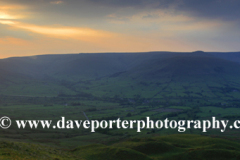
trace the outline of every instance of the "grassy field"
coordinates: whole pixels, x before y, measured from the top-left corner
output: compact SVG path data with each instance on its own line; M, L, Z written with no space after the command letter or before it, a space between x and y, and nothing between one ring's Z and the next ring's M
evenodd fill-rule
M140 94L129 98L122 98L118 96L109 97L101 96L96 96L87 94L83 94L78 96L74 95L65 95L53 97L39 97L17 96L0 96L1 106L1 116L7 116L13 120L52 120L55 124L63 115L68 120L87 120L83 113L84 111L90 120L114 120L118 118L129 120L144 120L148 117L153 120L163 120L167 118L174 120L191 119L189 120L204 119L211 119L212 115L218 118L216 119L228 119L233 120L237 118L240 109L236 103L235 99L227 100L224 103L213 98L211 99L203 100L197 97L188 96L181 98L177 97L173 98L143 98ZM133 137L139 137L152 135L181 134L175 129L153 129L155 130L144 129L141 133L137 133L135 129L127 129L97 130L96 133L91 133L89 129L51 129L32 129L28 128L24 129L17 129L16 124L13 124L8 130L0 130L1 134L0 138L3 140L11 140L25 142L30 142L40 144L47 144L51 146L58 146L64 148L71 148L91 144L111 144ZM239 130L232 130L228 129L223 133L218 130L208 130L208 132L204 133L200 130L186 130L185 133L206 135L235 138L238 137Z
M239 149L240 145L239 143L227 140L205 136L195 135L190 135L185 134L181 135L159 136L156 135L150 136L142 138L132 138L125 140L121 142L110 145L96 144L78 147L71 149L63 149L56 147L50 147L45 145L19 142L4 141L0 141L0 159L49 159L62 160L66 159L95 160L100 160L104 159L109 160L113 159L120 160L124 159L129 160L137 159L140 160L172 160L176 159L183 160L190 160L194 159L198 160L207 159L211 160L216 159L232 159L232 160L240 158L240 154Z

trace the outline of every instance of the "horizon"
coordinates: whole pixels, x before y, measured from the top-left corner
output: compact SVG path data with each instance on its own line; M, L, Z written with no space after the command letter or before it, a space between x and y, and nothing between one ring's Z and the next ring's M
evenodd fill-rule
M225 52L236 52L240 50L239 44L240 40L239 28L240 24L239 17L240 13L238 9L240 2L236 0L230 1L217 1L219 0L203 1L197 0L193 2L188 0L179 0L168 1L164 0L136 1L111 1L103 0L99 1L95 0L88 1L82 0L46 0L42 1L32 0L25 0L21 1L13 0L9 0L4 2L0 2L0 47L1 49L0 58L30 56L48 54L81 53L118 52L144 52L164 50L172 52L189 52L201 49L210 52L214 52L218 51Z
M216 51L207 51L198 50L194 51L186 52L181 52L175 51L177 52L171 51L154 51L138 52L101 52L85 53L59 53L39 54L34 55L18 56L14 56L10 57L0 58L0 60L11 58L22 58L27 57L42 56L46 56L50 55L48 56L57 55L70 55L87 54L136 54L143 53L141 54L148 53L195 53L199 52L206 53L227 53L225 54L230 53L240 53L240 51L228 51L224 52Z

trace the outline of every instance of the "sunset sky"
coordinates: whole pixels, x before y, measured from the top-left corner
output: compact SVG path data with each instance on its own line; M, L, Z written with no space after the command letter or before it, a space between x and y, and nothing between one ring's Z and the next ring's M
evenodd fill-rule
M193 51L197 50L212 51L240 51L240 0L114 0L21 0L0 0L0 58L16 56L24 56L46 54L79 53L112 52L134 52L157 51Z

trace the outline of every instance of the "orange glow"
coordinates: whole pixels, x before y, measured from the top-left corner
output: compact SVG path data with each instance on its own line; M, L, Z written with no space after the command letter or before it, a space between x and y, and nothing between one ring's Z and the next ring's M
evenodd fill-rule
M40 26L12 21L0 20L0 23L3 24L8 25L16 29L23 29L31 32L48 36L63 39L69 38L74 39L78 39L88 41L92 39L93 38L108 37L114 35L114 34L109 32L103 31L95 30L88 28L69 27L63 26L59 26L59 25L54 27L52 26Z
M2 24L11 25L15 24L15 22L7 20L0 20L1 25Z
M25 13L27 8L26 6L16 5L5 5L0 2L0 19L18 19L26 17L23 14L24 11Z
M230 21L227 23L218 19L214 20L210 19L198 18L183 12L174 13L174 9L164 9L154 8L147 10L135 10L131 7L124 7L119 10L118 9L110 10L106 12L100 10L106 7L100 7L96 13L102 13L95 16L95 11L90 9L91 14L86 13L88 8L81 10L74 6L75 10L71 10L71 3L63 0L52 0L48 1L40 0L42 2L33 1L28 4L15 1L0 1L0 27L1 31L0 38L0 58L15 56L21 56L43 54L88 52L86 53L101 52L139 52L160 50L173 51L191 51L199 49L209 51L218 48L223 51L229 49L223 45L223 42L216 42L215 46L212 45L213 39L218 39L220 31L229 28L230 32L234 22ZM229 41L230 46L239 46L236 44L232 45ZM91 2L85 7L91 7ZM210 35L214 38L209 39ZM102 16L106 13L109 15ZM205 40L205 36L208 40Z
M95 30L90 29L86 28L79 28L67 27L61 26L63 27L57 27L39 26L27 24L23 24L19 23L21 24L16 25L16 27L28 30L32 32L38 33L41 34L57 36L61 37L62 36L66 37L79 36L100 36L101 34L101 33Z
M26 6L18 5L12 5L6 4L8 5L4 4L3 5L0 1L0 6L1 4L0 9L0 10L4 11L11 10L23 10L27 8Z
M15 38L9 37L0 39L0 47L1 49L0 58L4 58L14 56L26 56L44 54L49 54L72 53L77 53L82 52L80 53L113 52L138 52L160 50L169 50L173 51L171 46L176 46L175 51L179 51L179 48L184 51L184 50L189 49L189 44L184 44L183 42L160 39L157 41L148 37L139 37L124 35L117 35L109 37L96 38L90 39L88 41L76 39L62 39L51 37L39 37L35 39L31 40L23 40Z
M0 19L16 19L14 17L2 12L0 12Z

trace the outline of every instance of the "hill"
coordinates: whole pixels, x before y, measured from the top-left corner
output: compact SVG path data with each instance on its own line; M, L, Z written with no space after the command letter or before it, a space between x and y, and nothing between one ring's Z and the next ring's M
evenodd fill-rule
M172 120L186 119L201 120L211 119L212 115L220 119L229 119L230 123L239 118L240 107L240 78L239 63L237 58L227 58L224 54L229 54L237 57L239 53L208 53L198 51L191 53L153 52L145 53L113 53L58 55L47 55L4 59L0 60L0 107L1 115L10 117L12 121L37 119L42 120L52 120L56 122L64 115L67 119L78 120L85 120L87 115L88 119L107 120L119 118L129 120L129 119L144 120L148 116L155 120L168 118ZM0 130L1 140L8 140L0 143L0 159L103 159L239 159L239 143L221 139L213 138L209 136L216 136L238 140L239 130L228 128L224 133L214 129L210 129L204 134L201 130L191 129L185 131L186 135L179 134L176 129L144 130L139 134L135 130L111 129L98 129L96 133L91 133L85 129L61 129L57 130L53 128L45 129L29 129L18 129L15 123L7 130Z
M134 77L131 75L134 75L140 78L157 79L161 77L168 76L174 77L197 76L197 75L202 76L207 75L218 76L216 75L224 76L224 74L231 75L238 75L240 72L240 68L239 70L240 65L239 63L233 62L226 60L209 56L196 56L188 55L186 56L175 56L170 58L160 59L155 59L142 64L135 67L129 70L126 74L129 74L126 76L129 76Z
M66 159L97 160L109 160L113 159L120 160L124 159L127 160L132 160L136 159L141 160L172 160L176 159L183 160L192 160L193 158L196 160L209 159L207 160L224 159L240 159L240 154L239 149L240 143L227 140L197 135L171 135L169 136L157 136L150 138L133 138L123 142L118 143L111 145L102 145L98 144L79 147L72 149L67 149L69 150L54 147L39 145L41 144L34 144L15 142L8 142L4 141L0 142L0 159L53 159L57 160Z
M175 57L193 57L198 58L205 57L206 61L208 56L208 58L219 58L227 60L232 61L240 62L239 57L240 53L211 53L201 52L197 52L189 53L167 52L157 52L135 53L107 53L85 54L45 55L34 56L26 57L14 57L0 60L0 68L5 70L6 72L19 74L26 75L33 78L55 78L59 78L67 80L91 79L104 77L118 72L128 71L128 70L145 63L157 63L156 60L159 61Z
M216 83L220 85L230 85L230 88L237 88L228 81L233 81L237 85L239 81L239 64L238 59L233 57L238 57L240 53L209 53L198 51L191 53L163 52L133 53L107 53L85 54L47 55L24 57L16 57L0 60L1 75L0 94L11 95L51 96L57 95L61 93L73 95L85 92L96 94L96 86L102 86L100 90L104 90L105 93L109 92L108 88L116 88L120 84L127 89L124 91L130 93L131 86L137 86L140 90L144 89L137 83L167 83L185 81L196 81L204 83L209 82ZM119 94L118 89L115 94Z

